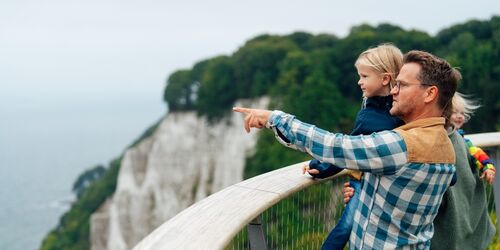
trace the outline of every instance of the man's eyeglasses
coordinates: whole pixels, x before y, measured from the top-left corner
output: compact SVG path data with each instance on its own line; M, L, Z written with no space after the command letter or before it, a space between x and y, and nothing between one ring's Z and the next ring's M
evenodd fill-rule
M393 89L394 89L398 91L403 87L403 88L411 85L415 85L430 86L434 86L430 84L416 83L407 83L399 81L395 81L395 83L391 82L390 86L392 90Z

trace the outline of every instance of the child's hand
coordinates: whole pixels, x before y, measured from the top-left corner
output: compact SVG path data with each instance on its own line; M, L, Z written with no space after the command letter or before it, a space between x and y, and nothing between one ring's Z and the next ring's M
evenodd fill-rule
M346 182L345 181L343 190L342 190L344 198L344 208L350 200L351 198L354 194L354 188L351 187L349 182Z
M310 174L310 175L314 175L319 174L319 170L315 169L310 169L308 164L307 164L303 166L303 169L302 174L305 174L306 172Z
M495 176L495 171L491 170L493 169L488 169L486 170L485 170L480 178L482 178L480 179L486 178L486 181L491 185L493 184Z

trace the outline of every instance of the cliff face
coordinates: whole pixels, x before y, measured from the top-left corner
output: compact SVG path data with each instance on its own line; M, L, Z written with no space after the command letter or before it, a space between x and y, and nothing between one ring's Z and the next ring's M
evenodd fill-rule
M127 151L124 156L118 178L116 192L91 218L91 245L94 250L106 249L115 250L130 249L149 233L161 224L185 208L213 193L242 180L245 158L253 149L257 139L256 132L246 133L243 128L243 118L241 114L233 113L216 124L208 124L204 118L198 117L195 112L179 112L168 114L153 135ZM268 100L264 98L253 102L241 102L236 105L259 108L267 108Z

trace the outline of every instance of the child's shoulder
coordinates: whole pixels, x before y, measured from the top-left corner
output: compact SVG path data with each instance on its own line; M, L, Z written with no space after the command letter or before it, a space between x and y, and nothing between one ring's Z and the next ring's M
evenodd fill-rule
M372 134L370 133L386 130L391 130L402 125L403 123L399 118L392 116L387 112L380 112L376 110L371 110L368 108L366 109L360 110L357 117L352 135L363 134Z

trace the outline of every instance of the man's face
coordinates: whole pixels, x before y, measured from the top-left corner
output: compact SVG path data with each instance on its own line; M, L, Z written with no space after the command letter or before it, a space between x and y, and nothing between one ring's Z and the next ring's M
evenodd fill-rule
M423 104L425 88L422 88L421 83L417 78L420 72L421 66L415 63L408 63L403 65L397 78L396 79L399 83L399 88L395 87L391 89L391 94L393 97L393 104L390 110L391 115L400 117L403 121L408 122L413 121L418 115L419 108L423 108Z

